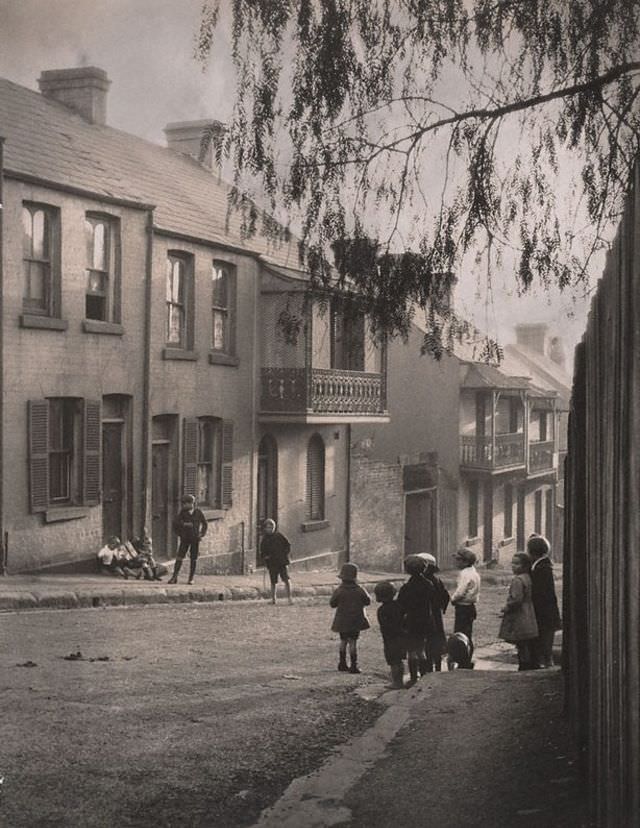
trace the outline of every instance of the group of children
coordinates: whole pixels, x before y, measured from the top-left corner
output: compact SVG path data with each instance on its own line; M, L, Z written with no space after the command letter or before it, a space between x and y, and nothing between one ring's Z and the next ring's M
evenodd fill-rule
M462 547L456 552L454 560L459 571L455 590L451 597L439 576L436 558L427 553L409 556L403 564L409 577L397 592L391 580L377 583L374 592L379 605L377 616L382 638L385 659L390 668L392 688L404 688L404 660L409 664L409 687L416 683L418 676L442 669L442 659L446 654L448 668L473 669L473 628L480 591L480 576L475 567L476 555L470 548ZM560 618L555 591L549 545L545 538L535 535L528 540L527 553L515 553L512 562L513 578L502 616L499 637L516 645L520 671L553 665L552 650L554 633L560 626ZM357 581L358 568L355 564L345 563L339 572L340 584L331 596L330 605L336 610L331 629L340 635L338 670L358 673L357 644L360 632L370 627L365 608L372 602L369 594ZM450 602L454 608L454 631L449 637L445 636L443 617Z
M100 549L97 555L99 569L106 574L110 574L127 579L131 577L138 579L143 577L147 580L162 580L162 576L168 571L164 565L157 563L153 556L151 540L148 535L143 534L143 536L131 542L122 543L121 539L117 536L112 536L104 547Z

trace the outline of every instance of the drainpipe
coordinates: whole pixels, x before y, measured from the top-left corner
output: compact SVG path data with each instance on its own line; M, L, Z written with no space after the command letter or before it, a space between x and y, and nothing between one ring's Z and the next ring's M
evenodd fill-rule
M150 396L151 390L151 318L152 296L153 252L153 236L154 232L153 207L147 211L146 242L145 294L144 329L143 389L142 410L142 505L141 534L146 530L151 537L150 504L150 455L151 449L150 430L151 404Z
M4 298L3 293L4 278L3 269L3 216L4 212L3 183L4 170L3 163L4 137L0 136L0 575L6 575L6 564L8 540L4 530L4 501L3 472L4 468L3 459L4 433L4 364L3 341Z
M261 374L261 366L259 362L261 351L258 340L261 330L258 317L260 305L259 301L262 276L262 259L258 259L256 266L257 275L254 281L253 328L251 387L251 444L250 465L251 471L249 483L249 517L248 538L249 548L254 552L254 560L251 564L252 568L256 566L258 553L257 548L257 495L254 491L254 481L257 477L257 438L259 402L258 395L259 382L258 378ZM246 574L246 566L245 531L243 527L242 574Z
M346 427L347 447L346 472L346 510L345 523L346 545L346 560L350 562L351 556L351 496L352 474L351 454L352 438L352 427L350 422Z

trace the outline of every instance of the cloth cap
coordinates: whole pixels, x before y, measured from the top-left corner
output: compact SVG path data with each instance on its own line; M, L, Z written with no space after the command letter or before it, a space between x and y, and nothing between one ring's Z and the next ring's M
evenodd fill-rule
M350 563L346 563L342 565L342 566L338 576L341 580L348 581L354 581L357 579L358 569L357 565Z
M406 558L405 557L404 566L407 573L412 575L422 573L426 567L426 563L423 558L416 554L417 555L411 555Z
M472 550L467 547L460 547L455 553L454 557L464 562L468 565L472 565L476 563L477 558L476 554Z

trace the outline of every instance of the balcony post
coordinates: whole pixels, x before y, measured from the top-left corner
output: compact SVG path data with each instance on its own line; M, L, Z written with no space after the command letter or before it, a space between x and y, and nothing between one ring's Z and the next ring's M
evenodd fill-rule
M529 430L529 421L530 415L528 397L526 390L522 390L520 393L523 407L523 421L524 443L524 462L527 475L530 470Z
M498 398L497 398L495 390L492 389L491 394L491 464L495 469L496 461L496 415Z
M381 350L380 359L381 385L381 408L383 412L387 410L387 368L388 360L387 339L386 335L381 337L380 346Z
M314 302L308 295L305 299L305 306L304 310L305 322L304 328L305 342L304 354L305 362L306 410L312 410L313 406L313 314Z

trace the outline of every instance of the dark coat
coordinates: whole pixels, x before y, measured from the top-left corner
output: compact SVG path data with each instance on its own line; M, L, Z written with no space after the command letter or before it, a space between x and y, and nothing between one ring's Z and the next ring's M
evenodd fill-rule
M277 570L290 564L289 556L291 547L289 540L281 533L277 531L270 534L265 534L262 538L260 545L260 551L261 557L268 569L272 569Z
M398 592L397 601L404 611L404 624L405 630L410 637L415 638L421 637L425 638L434 631L434 626L432 606L435 599L435 588L433 584L420 574L411 576Z
M552 564L551 560L545 556L536 565L531 571L532 591L532 600L539 629L556 630L561 629L561 621L555 589Z
M173 529L180 539L186 542L191 543L199 541L207 532L208 525L203 513L200 509L196 508L191 512L187 509L182 509L173 521Z
M385 659L388 665L399 664L406 656L406 644L403 624L404 618L403 608L394 600L382 603L377 611L377 616L381 634L383 639L383 646Z
M330 607L337 608L331 628L333 632L346 633L364 630L370 627L364 608L371 603L370 596L361 586L354 582L343 582L334 592L330 599Z
M432 600L433 631L428 635L429 653L434 659L444 655L447 651L447 640L445 635L443 614L445 613L450 601L450 596L448 591L439 577L434 574L426 577L428 581L432 583L434 587L434 594Z

